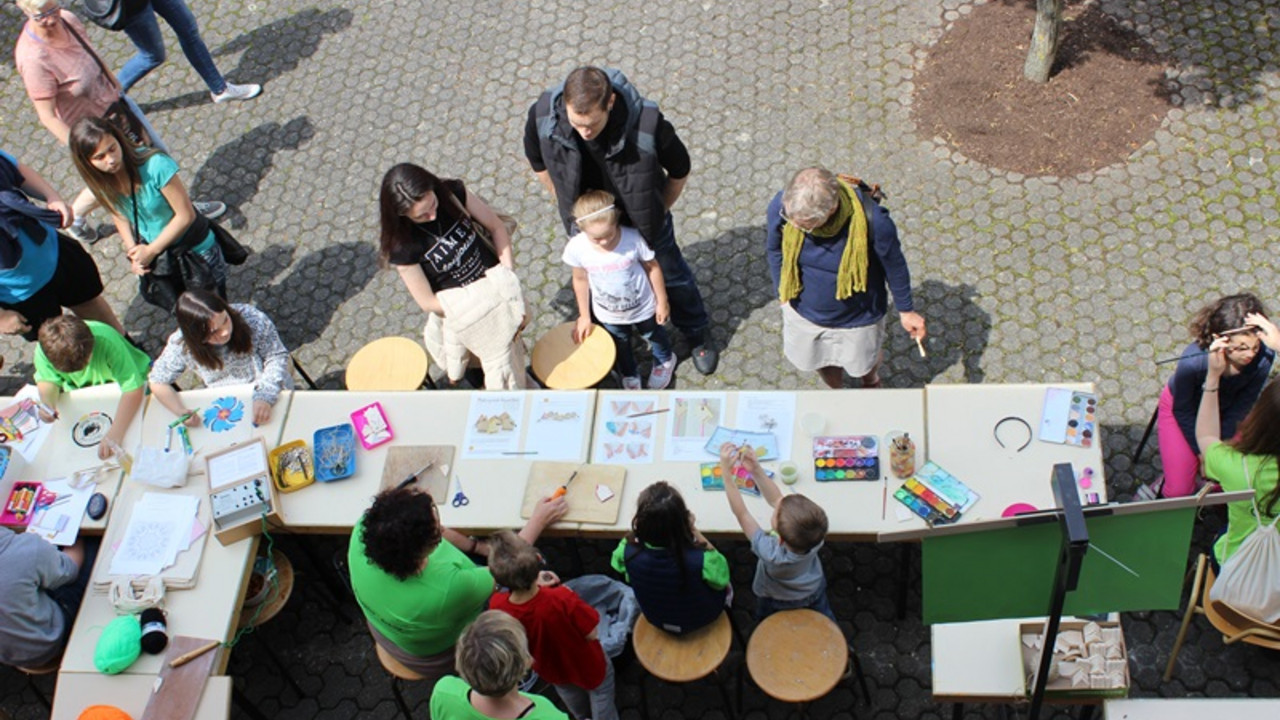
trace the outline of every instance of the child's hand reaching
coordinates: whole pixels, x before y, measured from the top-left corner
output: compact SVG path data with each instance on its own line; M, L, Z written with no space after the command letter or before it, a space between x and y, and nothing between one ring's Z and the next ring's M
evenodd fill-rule
M720 458L722 470L727 476L731 471L734 464L738 461L739 451L738 446L731 442L724 442L720 448Z
M592 331L594 326L589 316L580 316L576 322L573 334L573 339L576 344L581 344L589 335Z

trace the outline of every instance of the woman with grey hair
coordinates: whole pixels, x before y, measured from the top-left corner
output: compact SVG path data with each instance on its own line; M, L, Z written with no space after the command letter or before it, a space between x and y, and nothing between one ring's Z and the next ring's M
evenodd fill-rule
M926 336L925 319L914 310L909 271L896 229L888 213L854 179L836 175L818 166L800 170L768 206L766 252L772 278L782 307L784 354L798 369L816 371L829 388L843 388L844 374L860 378L862 387L880 387L879 372L888 299L891 293L903 328L918 342Z

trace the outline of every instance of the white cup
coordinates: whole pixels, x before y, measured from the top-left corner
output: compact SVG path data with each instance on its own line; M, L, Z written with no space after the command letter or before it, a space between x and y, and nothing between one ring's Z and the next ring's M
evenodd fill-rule
M801 426L810 438L821 436L825 429L826 425L826 418L818 413L810 412L801 417Z
M788 461L780 464L778 474L779 479L786 485L794 485L798 480L798 474L799 470L797 465L792 462Z

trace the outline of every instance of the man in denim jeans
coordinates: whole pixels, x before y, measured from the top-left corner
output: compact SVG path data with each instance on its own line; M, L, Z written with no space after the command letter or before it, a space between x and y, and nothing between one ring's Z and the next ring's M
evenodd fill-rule
M132 17L123 29L138 50L137 54L127 62L119 72L119 81L126 92L138 81L162 63L166 57L163 39L155 15L160 15L177 35L183 52L192 66L200 75L208 87L215 103L252 99L262 91L259 84L236 85L227 82L216 66L206 45L200 35L195 17L184 0L151 0L149 5Z
M561 85L546 91L530 109L524 137L525 154L539 180L555 196L568 236L577 234L572 212L573 203L588 190L604 190L616 197L623 212L622 224L636 228L655 255L664 277L673 324L683 333L691 348L694 365L704 376L715 371L719 355L710 343L708 315L694 275L676 242L670 209L682 192L691 168L689 153L655 103L643 98L620 71L587 66L575 69Z

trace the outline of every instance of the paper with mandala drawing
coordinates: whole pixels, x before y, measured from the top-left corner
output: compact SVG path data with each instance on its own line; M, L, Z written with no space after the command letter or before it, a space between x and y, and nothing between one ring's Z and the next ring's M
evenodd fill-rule
M659 414L632 416L661 409L658 395L645 395L626 392L622 393L605 393L601 395L594 437L593 462L609 464L629 464L652 463L655 455L657 428Z
M707 460L705 445L718 426L723 424L725 397L724 393L680 393L667 396L672 408L668 413L666 445L664 459L668 461L691 461L702 462Z
M536 452L535 460L568 461L579 461L583 459L584 432L592 396L590 392L555 391L531 397L529 420L524 448L528 452Z

